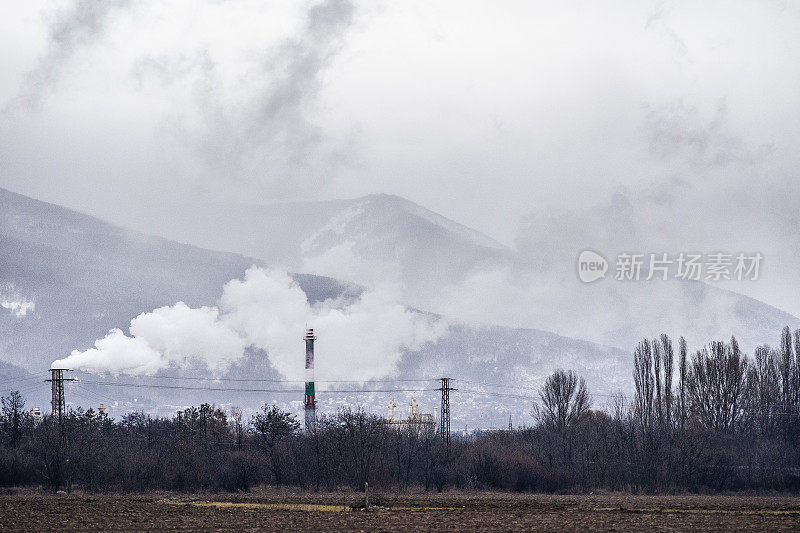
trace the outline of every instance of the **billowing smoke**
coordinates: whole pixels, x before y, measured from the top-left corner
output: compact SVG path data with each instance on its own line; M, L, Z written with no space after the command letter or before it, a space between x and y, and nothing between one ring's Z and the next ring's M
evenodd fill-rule
M181 301L173 306L158 308L151 312L142 314L132 320L130 326L131 336L127 336L119 329L113 329L104 338L97 340L94 347L82 352L75 349L68 358L54 362L52 366L56 367L135 374L152 374L171 365L184 366L194 363L200 363L213 371L223 371L241 357L246 344L241 336L219 317L219 310L215 307L190 308Z
M302 379L304 366L302 338L305 326L314 327L319 336L319 354L316 361L317 376L323 379L352 379L365 381L392 373L404 349L415 350L445 334L447 326L442 320L410 311L381 291L365 291L356 301L328 300L311 306L304 291L284 272L251 267L245 274L244 280L235 279L226 284L218 307L191 308L182 302L139 315L130 322L130 336L115 328L86 351L74 350L69 357L54 362L51 366L117 374L150 375L162 369L200 364L215 373L223 372L242 359L247 346L265 350L273 367L288 379Z

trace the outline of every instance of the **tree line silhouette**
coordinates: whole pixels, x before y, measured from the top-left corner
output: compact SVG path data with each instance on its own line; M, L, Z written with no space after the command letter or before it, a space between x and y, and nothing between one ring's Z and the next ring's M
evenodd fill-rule
M533 408L534 426L512 430L478 431L466 436L453 435L449 448L431 425L415 424L396 425L361 409L344 408L332 415L321 416L312 430L302 432L295 416L269 404L247 421L236 407L228 412L209 404L188 408L169 418L131 412L117 421L93 410L71 409L60 421L52 416L36 420L17 391L3 397L0 424L0 486L42 485L56 490L77 487L90 491L197 490L247 490L256 485L284 485L309 490L331 490L345 486L360 488L368 481L372 487L402 490L412 487L441 491L447 487L525 491L572 491L613 490L648 492L754 490L798 491L800 485L800 332L786 328L781 333L779 347L757 346L751 358L742 352L736 340L714 342L690 355L684 338L678 340L676 352L668 335L640 342L633 352L633 397L616 393L600 408L594 408L583 378L568 370L558 370L548 377Z

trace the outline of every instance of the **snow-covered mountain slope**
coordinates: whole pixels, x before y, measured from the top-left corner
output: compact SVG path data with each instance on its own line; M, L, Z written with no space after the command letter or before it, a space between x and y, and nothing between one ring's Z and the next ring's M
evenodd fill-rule
M0 303L8 303L0 308L0 359L33 370L47 369L52 361L64 356L76 348L86 349L113 327L126 327L132 318L145 311L182 301L191 306L211 305L218 299L225 283L242 275L247 268L261 261L234 254L206 250L131 231L73 211L0 189ZM349 289L334 280L308 275L299 275L295 278L313 301L337 296Z
M79 213L0 189L0 287L8 306L0 308L0 361L18 365L8 372L5 389L24 387L40 404L47 398L46 370L53 360L64 357L74 349L85 350L114 327L126 330L131 319L139 314L181 300L192 306L215 304L226 281L239 277L255 260L231 253L215 252L124 229ZM506 400L466 392L467 385L480 392L483 383L507 383L518 388L538 386L540 379L556 368L573 368L584 374L592 387L600 393L626 386L629 362L626 352L542 331L479 325L467 326L451 324L440 339L417 350L404 352L394 376L401 379L435 378L445 374L465 381L464 399L481 403L481 410L465 409L457 416L466 423L475 424L485 413L487 405L502 406ZM167 414L174 408L204 401L254 408L274 398L259 394L220 393L98 386L84 381L70 386L68 401L72 406L105 402L117 416L126 410L144 408ZM311 301L359 296L359 288L324 277L298 273L294 277ZM229 371L229 376L244 378L277 378L265 352L251 351ZM344 402L360 402L381 411L388 398L387 394L358 398L322 396L321 405L333 410ZM519 413L530 412L530 400L517 398ZM274 399L291 405L292 395L277 395ZM303 363L303 345L298 337L298 365ZM429 395L428 405L435 401L434 392L419 392L420 399ZM325 357L324 345L321 341L318 357ZM508 414L502 414L495 422L504 422ZM397 393L400 402L410 394ZM134 378L119 376L120 382ZM27 381L10 381L21 376Z
M625 283L607 279L592 285L581 284L575 272L578 249L541 237L546 246L529 246L524 256L471 229L397 196L374 195L351 200L242 206L203 206L184 211L171 210L148 221L161 235L200 246L244 254L297 270L336 278L368 286L389 285L407 305L446 315L456 321L497 324L514 328L537 328L628 350L639 340L666 332L674 336L685 335L695 349L708 341L737 335L746 350L775 339L782 326L800 327L800 320L765 303L706 283L679 280ZM527 228L534 235L537 227ZM543 233L553 228L538 228Z
M234 206L204 205L160 212L153 210L150 220L138 222L167 238L211 249L228 251L259 258L273 265L280 265L292 270L328 276L368 286L393 285L407 304L424 308L430 303L429 295L439 293L442 288L456 286L473 270L513 262L516 256L513 251L487 236L400 197L378 194L351 200Z
M746 344L775 342L782 325L796 326L797 319L763 303L700 283L675 285L677 292L649 291L645 285L627 284L630 295L608 283L600 293L601 308L594 308L581 301L537 300L523 287L461 284L455 287L478 312L467 325L451 317L445 336L414 351L405 351L394 376L402 379L433 378L446 375L462 380L463 401L473 405L462 413L464 423L478 423L489 409L491 423L502 423L511 413L517 421L526 412L543 377L556 368L574 369L583 375L600 402L606 393L631 389L629 350L643 335L652 338L664 330L677 337L693 325L703 334L689 346L734 332ZM251 264L272 263L233 253L216 252L125 229L88 216L0 189L0 361L15 364L41 377L51 362L77 349L85 350L114 327L125 330L134 316L181 300L191 306L214 305L227 281L240 277ZM517 260L512 252L460 226L454 226L395 197L372 197L353 202L331 202L324 219L317 204L307 209L320 219L298 218L296 244L307 254L302 260L321 256L345 242L360 257L376 257L402 270L401 280L420 278L423 283L458 272L481 271L476 265L507 265ZM95 400L100 396L119 408L167 409L200 401L255 406L271 399L257 394L181 393L112 387L89 390L87 383L76 387ZM293 276L312 302L347 295L352 299L360 294L359 287L327 277L299 273ZM266 353L253 350L229 372L231 376L276 378ZM559 319L551 323L564 326L556 335L550 327L536 327L535 313L544 310ZM517 391L519 397L481 396L487 382ZM578 339L597 339L597 332L609 332L622 349ZM379 409L388 400L383 394L357 400ZM296 205L275 220L290 228ZM330 396L322 403L332 410L346 399ZM223 224L219 222L233 241L245 238ZM356 274L357 261L344 261L341 266ZM458 292L450 294L453 305L459 305ZM298 338L298 363L302 362L302 345ZM492 316L503 325L486 325ZM267 243L270 230L260 232Z

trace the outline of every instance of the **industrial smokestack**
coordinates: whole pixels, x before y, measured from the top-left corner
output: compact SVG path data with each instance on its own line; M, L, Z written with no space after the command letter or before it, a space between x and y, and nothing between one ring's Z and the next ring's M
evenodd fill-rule
M305 410L305 427L306 431L310 431L315 423L315 394L314 361L314 342L316 338L313 329L307 329L304 339L306 344L306 356L305 361L306 375L304 404Z

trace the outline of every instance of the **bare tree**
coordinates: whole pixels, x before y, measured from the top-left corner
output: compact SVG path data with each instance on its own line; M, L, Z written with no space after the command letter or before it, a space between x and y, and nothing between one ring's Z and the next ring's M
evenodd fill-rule
M635 400L635 415L640 424L645 428L650 429L653 419L653 404L654 382L651 347L649 342L645 339L637 345L634 351L634 381L636 393Z
M660 428L664 426L664 414L663 407L664 401L663 397L664 395L661 377L662 363L663 355L660 344L655 338L652 342L653 366L653 372L655 388L654 409L655 413L655 417L657 424Z
M625 395L621 392L617 392L610 395L608 400L606 403L606 411L609 412L615 421L622 421L626 420L629 409L627 404Z
M23 410L26 404L19 391L11 391L8 397L2 397L1 401L2 407L2 428L9 443L11 448L16 448L19 444L22 437L23 422L26 415Z
M780 379L778 365L778 353L765 344L755 349L754 364L749 367L747 374L747 403L752 425L763 435L769 435L773 433L780 413Z
M269 406L265 404L261 412L253 416L251 423L259 436L264 450L269 456L272 473L277 483L281 483L283 476L283 462L276 449L278 443L298 434L300 425L295 416L280 409L275 405Z
M583 377L579 379L572 370L566 371L559 369L548 377L540 392L542 406L534 405L534 413L539 422L562 433L571 425L587 413L590 407L590 401Z
M681 335L679 342L679 398L679 412L678 417L680 430L684 428L685 423L687 416L687 344L684 337Z
M792 348L792 341L790 329L787 325L781 332L780 347L780 365L779 367L781 379L781 397L784 411L789 412L791 408L795 403L795 397L793 383L796 372L796 362L793 357Z
M747 366L747 360L740 353L737 341L733 337L730 344L712 342L710 347L697 352L692 361L688 382L688 387L692 412L702 424L711 429L725 431L733 430L742 414L744 405L743 396Z
M243 445L244 435L243 413L241 408L237 406L232 406L230 409L230 416L234 433L236 437L236 442L237 448L241 450Z
M794 360L793 389L793 407L792 412L794 416L791 418L794 418L793 422L796 422L799 417L800 419L800 328L794 331L794 348L795 356Z
M382 418L376 415L367 413L362 409L354 410L347 408L339 411L338 421L343 432L345 445L348 457L352 462L352 469L355 476L355 486L362 489L365 482L369 482L374 461L379 447L386 435L386 423Z
M662 361L664 370L663 379L663 390L664 406L663 410L667 426L672 427L673 407L673 394L672 385L673 377L674 355L672 342L668 335L662 334L660 338L662 357Z

